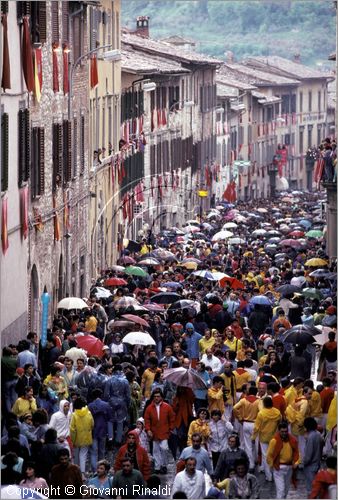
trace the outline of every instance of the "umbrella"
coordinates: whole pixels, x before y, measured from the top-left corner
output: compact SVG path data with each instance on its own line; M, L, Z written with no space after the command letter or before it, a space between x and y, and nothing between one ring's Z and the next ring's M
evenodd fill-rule
M134 322L121 320L113 320L108 323L108 330L112 330L126 328L133 328L134 326Z
M156 343L150 334L144 332L138 331L134 331L136 332L131 332L126 335L123 339L122 341L123 343L127 343L131 345L141 345L143 346L156 345Z
M301 293L305 296L304 297L311 299L318 299L320 300L323 296L319 289L314 288L306 287L308 288L304 288Z
M138 324L146 327L150 327L149 323L146 320L135 315L129 314L125 314L121 316L121 317Z
M159 265L160 263L159 261L153 258L149 257L150 258L143 259L138 262L140 265L153 266Z
M198 259L193 257L187 257L182 260L182 263L193 262L199 264L201 263L201 260Z
M3 499L9 499L18 500L16 499L37 500L48 499L48 497L39 492L39 490L35 490L34 488L28 487L24 485L11 484L9 485L1 486L1 492L0 497ZM40 490L45 491L43 489Z
M103 287L96 287L90 292L94 294L96 298L108 298L112 296L112 294L110 291Z
M108 278L104 283L105 286L109 286L113 287L118 286L122 286L127 285L127 283L124 279L120 278L112 277L113 278Z
M185 227L184 226L183 230L185 233L189 233L198 232L200 231L199 227L193 225L189 225Z
M162 260L177 260L174 254L171 252L161 248L152 251L150 255L151 256L161 259Z
M134 297L126 296L124 297L122 297L115 302L114 303L114 307L118 309L121 308L125 308L136 305L139 305L139 302Z
M232 232L225 230L226 231L221 231L217 233L212 237L212 241L214 242L222 239L226 239L231 237L234 236Z
M267 212L268 214L268 210L265 208L259 208L258 207L257 212L266 214Z
M261 236L266 235L267 231L264 229L258 229L252 232L253 237L254 236Z
M311 227L312 226L312 222L308 220L304 219L300 220L299 223L300 225L305 227L307 229Z
M305 235L307 238L315 238L313 239L321 238L323 237L323 233L322 231L313 229L313 230L308 231Z
M138 252L140 251L142 247L141 243L131 240L127 240L128 243L125 245L124 245L126 249L130 251L131 252Z
M299 230L294 230L288 234L290 235L288 236L297 237L295 238L300 238L304 236L304 232Z
M73 360L74 365L76 365L76 363L77 359L81 359L85 360L85 363L87 360L87 356L85 350L81 348L76 347L72 347L65 352L65 357L69 358Z
M192 308L199 312L200 306L198 302L191 300L186 299L182 299L177 301L170 305L170 306L167 311L172 311L183 310L188 308Z
M173 292L163 292L155 295L150 298L150 301L153 302L160 304L171 304L180 300L182 296L178 294Z
M280 241L279 245L282 246L287 246L293 248L299 248L303 245L302 244L299 240L287 239L286 239L281 241Z
M182 287L182 284L178 282L167 282L162 284L161 283L161 287L167 288L171 288L176 289Z
M99 339L96 337L92 335L85 335L79 334L74 336L77 343L77 346L86 351L88 356L96 356L100 357L102 354L103 342Z
M309 267L322 267L327 265L328 264L326 260L319 258L312 258L305 262L305 265Z
M270 306L272 305L270 301L266 296L262 295L258 295L251 298L249 302L254 305L265 305Z
M272 237L276 237L280 236L280 232L276 230L269 230L267 233L267 235Z
M301 288L294 285L288 284L284 284L286 285L283 285L278 288L277 287L277 292L278 292L285 297L285 296L290 295L294 293L301 293Z
M244 289L244 284L236 278L228 276L224 276L219 282L222 287L225 287L229 285L232 289Z
M124 256L119 259L119 261L123 264L134 264L136 263L135 259L132 258L128 256Z
M291 333L307 333L308 335L315 336L320 334L321 330L320 329L313 326L300 324L294 326L286 331L285 331L283 335L287 335Z
M152 312L159 312L164 311L164 309L163 305L154 303L146 303L148 304L144 304L145 309Z
M116 271L117 272L124 273L125 269L125 267L117 265L113 265L112 267L111 265L112 270Z
M205 222L205 223L202 224L203 228L207 229L208 230L212 230L213 228L214 227L210 224Z
M316 342L314 338L308 331L301 329L305 327L303 325L298 325L286 331L283 336L284 338L284 342L286 343L297 344L302 344L304 345Z
M224 224L222 229L233 229L238 227L238 225L234 222L228 222Z
M210 271L204 270L199 270L201 271L196 271L192 273L195 276L202 277L200 278L206 279L212 281L217 281L214 276Z
M179 264L183 267L184 267L189 270L196 270L198 266L199 265L195 262L191 261L188 262Z
M230 238L228 241L228 243L231 245L244 244L247 242L243 239L238 237L233 237L235 238Z
M309 275L310 277L319 278L323 278L328 277L330 273L329 274L328 270L322 269L318 269L314 271L312 271Z
M58 303L57 308L60 309L65 309L69 310L74 309L81 309L88 308L88 304L80 298L74 297L68 297L63 299Z
M129 275L133 275L141 277L145 277L147 276L147 272L141 268L136 266L128 266L125 271L125 273Z
M276 244L280 242L281 240L281 238L279 237L271 237L273 238L269 238L268 243Z
M187 369L183 367L173 368L164 370L163 378L173 383L178 386L183 387L188 387L192 389L207 389L207 386L204 381L197 373L190 369Z
M212 274L215 280L218 281L222 279L222 278L228 276L224 273L220 272L213 272Z

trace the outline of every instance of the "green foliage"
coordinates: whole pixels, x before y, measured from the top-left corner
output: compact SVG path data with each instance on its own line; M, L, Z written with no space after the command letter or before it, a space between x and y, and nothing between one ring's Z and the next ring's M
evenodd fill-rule
M335 12L331 0L217 0L121 0L122 10L122 23L132 29L135 25L135 20L138 15L150 15L150 35L155 38L162 38L172 35L178 35L196 40L198 51L223 59L226 51L232 51L238 61L249 55L279 55L283 57L292 58L295 53L300 53L302 62L313 66L319 61L326 62L329 53L335 51Z

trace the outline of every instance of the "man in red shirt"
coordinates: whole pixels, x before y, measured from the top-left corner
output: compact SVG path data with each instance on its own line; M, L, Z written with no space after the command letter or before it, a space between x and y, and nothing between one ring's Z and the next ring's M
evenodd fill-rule
M286 401L283 395L279 393L280 389L280 385L276 382L269 382L267 386L267 392L272 398L273 403L273 407L277 408L281 413L283 420L284 418L285 411L287 406Z
M320 469L315 476L312 485L312 490L309 497L310 499L314 499L318 498L322 499L337 498L337 457L333 456L329 456L326 461L327 469ZM335 492L333 491L335 487Z
M322 391L320 393L321 403L323 416L322 418L321 425L325 430L326 424L327 416L331 402L334 396L334 391L332 387L331 386L331 379L327 377L323 377L325 378L321 381L324 387Z
M145 423L145 430L150 440L153 440L153 453L155 465L155 473L167 474L168 454L168 439L175 426L175 415L171 406L163 401L163 392L159 389L155 389L152 394L152 401L147 408L144 415Z

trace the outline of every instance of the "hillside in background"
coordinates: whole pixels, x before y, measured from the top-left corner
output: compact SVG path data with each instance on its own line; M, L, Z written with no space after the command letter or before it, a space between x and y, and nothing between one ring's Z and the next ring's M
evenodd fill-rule
M269 0L256 1L252 0L181 0L177 1L165 0L121 0L122 8L122 25L134 30L136 17L140 15L150 15L150 36L158 39L176 34L197 41L196 50L203 53L224 59L226 51L233 51L236 61L251 55L277 55L291 59L295 53L300 54L302 63L313 66L323 66L333 70L333 63L327 62L328 54L335 51L335 11L332 0L281 0L277 1Z

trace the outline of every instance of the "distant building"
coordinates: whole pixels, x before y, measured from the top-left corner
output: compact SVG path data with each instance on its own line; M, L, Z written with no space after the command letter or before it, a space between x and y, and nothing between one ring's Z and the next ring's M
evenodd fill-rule
M192 40L182 37L178 35L174 35L162 39L159 41L165 42L183 49L184 50L194 50L196 47L196 42Z

